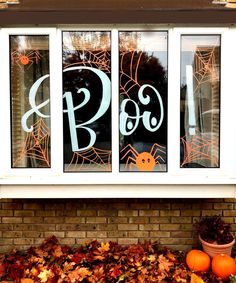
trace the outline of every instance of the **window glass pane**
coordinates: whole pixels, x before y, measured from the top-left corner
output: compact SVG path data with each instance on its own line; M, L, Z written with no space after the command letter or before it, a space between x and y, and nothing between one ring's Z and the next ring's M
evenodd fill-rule
M220 166L219 157L220 125L220 35L182 35L181 60L181 105L180 118L181 122L180 131L181 138L180 161L180 166L186 168L216 168Z
M111 96L111 55L110 32L63 32L63 92L64 134L64 172L93 171L111 171L111 108L110 104Z
M15 35L10 37L11 65L11 124L12 146L12 168L37 168L50 167L50 116L49 93L49 37L44 35Z
M163 172L167 171L167 75L167 32L141 32L119 32L120 70L120 171L152 171Z

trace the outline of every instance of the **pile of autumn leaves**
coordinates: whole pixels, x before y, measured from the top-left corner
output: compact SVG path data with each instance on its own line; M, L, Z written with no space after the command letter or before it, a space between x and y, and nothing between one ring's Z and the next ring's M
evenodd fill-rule
M59 283L68 282L75 283L80 282L85 283L89 282L94 283L116 283L120 282L133 283L165 283L169 282L174 283L215 283L222 282L211 273L192 273L187 267L185 263L185 256L183 252L172 251L168 249L161 249L155 244L148 243L128 246L122 246L112 242L106 243L100 243L96 241L91 242L78 248L72 248L68 246L61 246L55 236L45 240L41 246L37 247L32 247L28 250L24 252L14 250L10 253L0 257L0 282L31 283L37 282L54 283Z

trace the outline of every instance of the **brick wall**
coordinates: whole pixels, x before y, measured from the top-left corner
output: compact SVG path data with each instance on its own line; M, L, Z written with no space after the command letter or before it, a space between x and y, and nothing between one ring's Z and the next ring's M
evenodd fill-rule
M0 202L0 252L5 252L13 247L22 248L40 244L44 238L54 235L59 238L62 244L76 245L94 239L101 241L117 241L121 244L131 244L145 241L146 240L158 241L160 245L168 246L179 249L188 249L199 244L196 236L193 232L193 224L195 219L202 215L208 215L219 214L223 216L226 222L231 222L234 233L236 232L236 200L232 199L211 199L206 200L202 199L194 200L147 199L141 200L130 199L116 200L113 199L101 200L23 200L2 199Z

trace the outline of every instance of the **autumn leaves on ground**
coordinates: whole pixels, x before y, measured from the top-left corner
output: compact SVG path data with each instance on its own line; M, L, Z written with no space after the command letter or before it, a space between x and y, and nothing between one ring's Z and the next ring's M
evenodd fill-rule
M156 282L165 283L169 282L174 283L219 283L224 281L210 271L202 272L194 272L189 269L186 263L186 256L183 252L160 248L154 243L149 243L126 246L122 246L112 242L106 243L101 243L94 241L75 248L67 246L61 246L56 237L51 237L43 242L41 246L37 247L32 247L26 251L20 251L14 250L0 257L0 282L31 283L37 282L54 283L59 283L68 282L75 283L80 282L85 283L89 282L94 283L116 283L120 282L133 283L147 283ZM225 282L230 282L228 277Z

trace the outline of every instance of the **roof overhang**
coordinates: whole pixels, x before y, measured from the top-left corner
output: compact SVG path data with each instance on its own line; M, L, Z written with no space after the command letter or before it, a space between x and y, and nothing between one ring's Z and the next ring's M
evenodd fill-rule
M20 5L12 5L7 9L0 10L0 25L43 25L78 24L114 24L118 23L157 24L236 24L236 9L227 8L223 5L214 5L211 0L118 0L66 0L20 0Z

